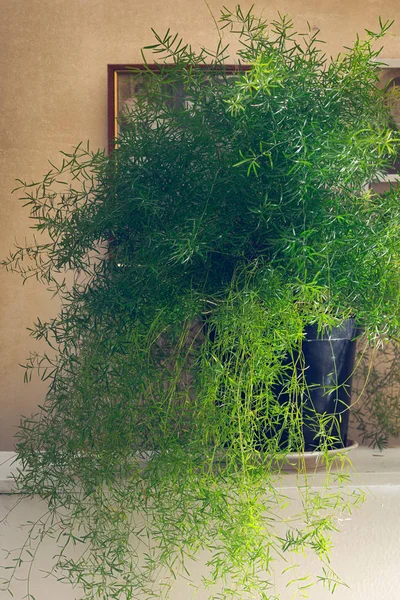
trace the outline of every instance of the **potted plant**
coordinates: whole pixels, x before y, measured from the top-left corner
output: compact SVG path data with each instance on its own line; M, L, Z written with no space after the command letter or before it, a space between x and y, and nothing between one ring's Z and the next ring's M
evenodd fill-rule
M388 168L399 147L383 92L376 87L379 66L373 44L391 25L385 24L338 57L327 62L315 34L297 37L287 16L269 24L240 8L222 13L222 26L240 42L239 63L245 70L224 70L229 50L220 42L215 53L196 51L168 32L150 48L158 59L157 70L146 68L145 91L129 109L111 155L79 145L38 184L23 184L23 198L45 239L15 250L4 265L27 277L35 275L62 299L60 315L45 323L38 321L31 335L55 348L57 357L32 355L27 366L28 378L35 369L51 385L39 417L22 421L16 449L23 468L16 482L18 491L46 499L50 511L49 533L60 526L66 542L56 561L63 577L81 584L85 598L162 598L164 586L154 584L154 573L161 567L173 575L201 550L210 553L204 584L221 586L214 598L273 597L271 574L275 558L309 548L322 559L324 572L316 578L334 589L339 581L328 562L329 534L334 526L333 507L352 505L341 488L335 495L328 485L343 480L343 473L333 473L327 460L327 489L304 494L302 523L287 523L279 510L287 500L280 490L274 460L292 450L305 450L304 415L311 412L314 445L325 454L340 438L331 416L313 411L304 347L311 327L319 340L354 318L371 341L399 335L399 201L395 188L380 197L365 189L366 183ZM68 555L69 546L80 543L85 551L78 558ZM184 100L175 103L175 91L184 89Z

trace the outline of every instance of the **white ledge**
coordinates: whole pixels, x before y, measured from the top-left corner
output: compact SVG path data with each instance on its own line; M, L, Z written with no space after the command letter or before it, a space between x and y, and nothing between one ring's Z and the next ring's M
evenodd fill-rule
M364 446L360 446L348 454L351 464L348 469L350 478L344 482L344 486L359 488L396 487L400 489L400 447L384 449L382 452ZM280 487L290 489L303 485L296 473L288 473L283 476ZM321 469L316 472L309 475L308 484L314 488L323 487L326 476L325 470Z
M386 449L381 451L362 446L349 453L352 464L350 468L350 479L343 485L360 488L389 487L400 487L400 447ZM12 494L13 477L17 472L19 465L14 452L0 452L0 494ZM288 489L296 488L303 484L296 473L283 473L279 484L279 488ZM316 488L324 486L325 471L323 469L308 475L308 484Z
M399 182L400 180L400 175L398 174L382 174L372 181L370 182L373 183L392 183Z
M16 453L12 452L4 452L0 452L0 494L9 494L12 490L13 478L13 474L17 473L18 464L15 460Z
M375 59L372 59L372 62L377 62L382 63L382 68L399 68L400 66L400 58L383 58L379 57Z

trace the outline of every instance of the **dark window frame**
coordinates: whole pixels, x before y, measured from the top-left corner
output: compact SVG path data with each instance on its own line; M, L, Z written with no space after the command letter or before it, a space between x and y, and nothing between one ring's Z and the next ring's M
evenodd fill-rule
M158 71L162 68L174 65L138 64L109 64L107 67L107 128L108 150L110 154L114 147L114 143L118 135L118 128L117 124L118 114L118 75L126 73L133 69ZM216 66L204 64L195 67L204 70L210 70L210 72L218 72L218 70L223 70L229 72L237 72L249 70L251 67L248 65L237 65L231 64Z

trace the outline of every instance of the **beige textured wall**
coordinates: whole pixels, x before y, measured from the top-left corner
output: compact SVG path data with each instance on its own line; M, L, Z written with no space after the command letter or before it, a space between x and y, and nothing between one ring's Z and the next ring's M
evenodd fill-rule
M162 33L169 26L196 44L212 47L216 39L215 26L204 0L0 0L0 219L2 230L0 238L0 256L4 258L15 239L23 241L30 233L27 215L11 192L15 185L15 179L36 180L47 171L47 159L55 159L59 150L67 151L81 140L90 140L93 147L104 147L107 142L106 117L106 64L111 63L125 63L140 62L140 48L152 42L151 26ZM18 276L0 272L0 408L0 450L11 449L20 414L30 414L45 395L45 386L36 380L29 385L23 384L23 371L17 364L24 362L30 349L39 349L26 330L37 316L46 317L58 310L41 285L31 282L22 287ZM337 53L343 45L350 45L357 31L362 33L365 28L376 28L379 14L385 19L396 17L399 0L255 0L256 9L267 17L276 16L277 11L290 14L301 29L307 20L313 28L320 28L328 54ZM384 57L400 57L400 19L386 39ZM212 10L217 16L223 0L208 0ZM242 9L247 9L253 1L243 0Z

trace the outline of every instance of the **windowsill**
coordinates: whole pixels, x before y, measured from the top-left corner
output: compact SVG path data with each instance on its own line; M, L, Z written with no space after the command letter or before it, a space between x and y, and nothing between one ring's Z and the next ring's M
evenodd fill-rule
M400 447L386 449L382 452L361 446L356 449L349 454L352 463L350 479L344 485L355 487L369 488L380 487L400 487ZM12 491L13 476L17 471L19 463L15 461L15 452L0 452L0 494L8 494ZM298 487L301 483L295 473L283 473L280 487L287 489ZM314 487L324 486L325 473L323 469L309 475L309 483Z
M392 183L399 182L400 180L400 175L398 174L385 174L373 180L371 183Z

